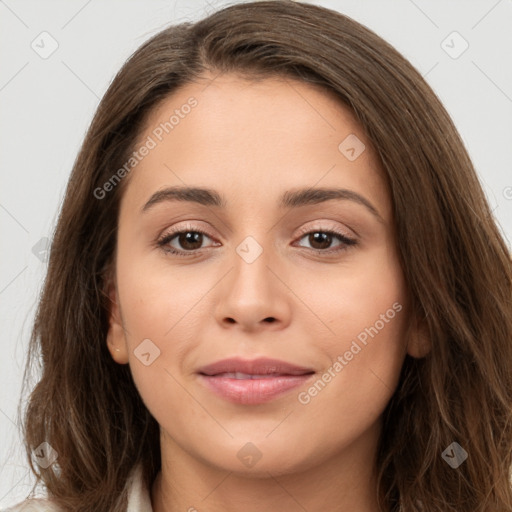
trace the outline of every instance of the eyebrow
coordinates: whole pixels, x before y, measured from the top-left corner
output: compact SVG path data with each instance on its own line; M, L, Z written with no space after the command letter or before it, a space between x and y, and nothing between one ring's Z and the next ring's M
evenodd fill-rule
M278 204L279 208L296 208L308 205L321 203L332 200L349 200L363 206L377 218L380 222L384 223L384 220L370 201L361 195L351 190L340 188L301 188L303 189L290 190L283 193L280 198ZM201 205L221 208L225 208L227 204L226 198L213 189L201 187L185 186L173 186L158 191L153 194L141 209L141 213L144 213L159 203L172 201L193 202Z

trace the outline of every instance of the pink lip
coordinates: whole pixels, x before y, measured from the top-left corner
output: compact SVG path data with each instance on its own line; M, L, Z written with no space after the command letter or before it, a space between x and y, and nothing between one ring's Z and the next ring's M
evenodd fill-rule
M212 391L231 402L243 404L260 404L271 400L288 391L301 385L310 378L314 372L314 369L302 367L274 359L262 358L251 360L245 360L237 358L230 358L203 367L198 370L201 381ZM245 374L249 377L236 378L234 374Z

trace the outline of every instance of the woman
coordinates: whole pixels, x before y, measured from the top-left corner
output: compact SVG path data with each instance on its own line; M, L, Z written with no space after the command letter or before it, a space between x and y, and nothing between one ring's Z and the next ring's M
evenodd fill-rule
M341 510L365 511L511 511L512 375L511 263L507 248L494 222L470 160L448 114L420 75L400 54L372 32L337 12L299 2L275 1L232 5L198 22L169 27L144 44L122 68L104 96L74 166L53 241L47 277L32 336L29 362L41 352L44 372L29 401L23 429L31 468L48 490L49 501L28 500L12 510L134 511Z

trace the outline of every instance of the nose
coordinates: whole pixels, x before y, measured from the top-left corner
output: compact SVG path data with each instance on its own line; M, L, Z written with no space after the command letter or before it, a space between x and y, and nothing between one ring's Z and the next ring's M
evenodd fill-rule
M271 250L264 250L253 261L244 257L243 252L236 253L233 258L233 267L219 285L215 313L217 321L225 328L237 328L243 331L254 332L261 330L277 330L286 327L290 321L291 306L290 302L292 295L286 284L286 279L283 273L282 266L278 265L275 258L271 260Z

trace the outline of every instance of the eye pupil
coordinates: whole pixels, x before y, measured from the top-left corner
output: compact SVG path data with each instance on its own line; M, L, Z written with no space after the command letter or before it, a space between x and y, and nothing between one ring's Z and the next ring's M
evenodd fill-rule
M322 232L316 232L309 235L310 240L310 244L316 249L323 249L327 248L331 245L332 239L332 235ZM314 245L319 243L321 247L317 247Z
M198 232L189 231L179 234L178 239L180 244L184 249L193 250L200 248L202 244L202 238L203 234Z

